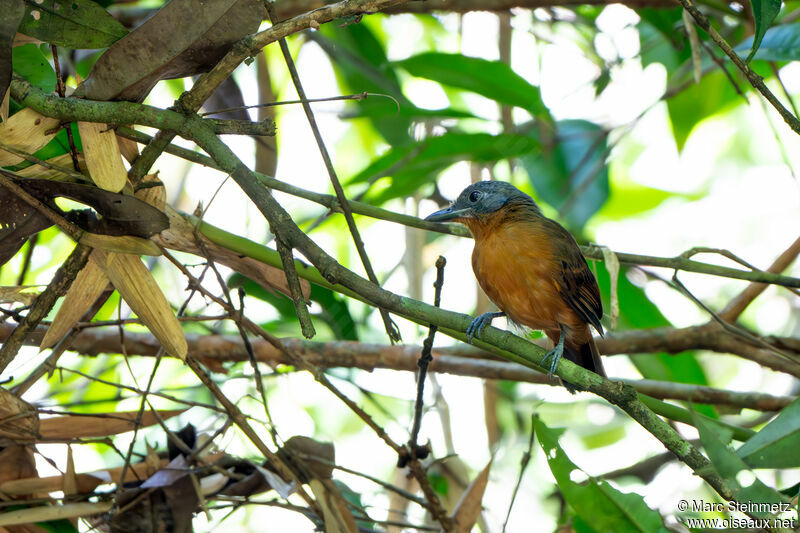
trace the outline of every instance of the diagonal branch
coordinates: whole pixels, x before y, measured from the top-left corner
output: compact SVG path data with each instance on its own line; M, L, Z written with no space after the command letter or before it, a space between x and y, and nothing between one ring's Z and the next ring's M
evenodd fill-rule
M353 216L352 210L337 175L308 100L303 87L293 59L285 39L281 38L278 42L288 70L317 144L330 180L336 194L336 198L344 216L353 241L368 278L378 286L379 282L373 268ZM385 309L379 308L386 332L392 342L401 341L400 332ZM272 24L276 23L273 3L269 2L267 8Z

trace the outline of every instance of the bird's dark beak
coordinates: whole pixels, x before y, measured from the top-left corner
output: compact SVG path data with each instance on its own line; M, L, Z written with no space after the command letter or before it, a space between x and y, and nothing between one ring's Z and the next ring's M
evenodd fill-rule
M435 222L444 222L468 216L468 209L454 209L452 205L450 207L437 211L426 217L425 220Z

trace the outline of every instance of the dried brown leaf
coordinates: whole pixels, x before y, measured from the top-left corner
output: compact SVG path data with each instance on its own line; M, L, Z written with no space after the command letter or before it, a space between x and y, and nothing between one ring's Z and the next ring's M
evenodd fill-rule
M205 72L221 59L234 43L246 35L256 31L265 14L262 0L217 0L213 2L194 0L172 0L135 30L112 45L96 62L89 76L76 93L93 100L116 100L141 101L159 80L184 77ZM191 14L191 24L186 24L187 14Z
M27 446L15 444L11 444L0 451L0 483L24 478L37 477L37 472L32 449Z
M331 479L335 457L335 449L333 444L328 442L320 442L304 436L294 436L287 440L283 447L277 453L278 457L288 464L295 466L294 470L301 473L300 480L304 482L308 480L305 477L321 479Z
M63 477L62 489L65 495L78 494L78 486L73 457L72 447L67 445L67 466L66 471Z
M89 173L93 181L102 189L114 192L121 192L127 181L127 173L123 164L116 133L109 125L91 122L79 122L78 126L83 146L84 155Z
M9 87L12 76L12 46L17 29L25 13L25 7L23 2L15 0L2 0L0 3L3 13L0 19L0 95L5 95Z
M59 120L42 115L30 108L24 108L0 124L0 137L3 143L25 153L34 153L48 143L55 135L55 130L60 124ZM0 148L0 166L8 166L17 164L23 161L22 157L15 155Z
M126 160L132 165L135 160L139 154L139 150L137 142L127 138L117 135L117 140L121 153Z
M103 437L131 431L136 427L136 420L138 416L138 411L133 412L117 412L88 415L69 415L47 418L40 421L40 433L43 439L61 441L82 438ZM146 427L156 424L158 420L154 413L145 411L138 427ZM159 410L158 415L164 420L182 414L186 409L178 410Z
M35 408L26 402L4 388L0 387L0 437L9 439L20 442L31 442L35 440L40 428L38 414Z

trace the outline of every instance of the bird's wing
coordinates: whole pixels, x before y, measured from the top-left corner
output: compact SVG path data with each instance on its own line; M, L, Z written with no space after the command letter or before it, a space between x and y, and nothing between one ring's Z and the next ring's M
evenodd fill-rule
M602 304L599 290L595 276L591 271L576 242L570 233L554 221L550 221L553 226L551 233L553 234L553 259L558 262L559 270L558 283L560 294L572 309L584 320L595 328L603 336L603 330L600 320L603 314Z

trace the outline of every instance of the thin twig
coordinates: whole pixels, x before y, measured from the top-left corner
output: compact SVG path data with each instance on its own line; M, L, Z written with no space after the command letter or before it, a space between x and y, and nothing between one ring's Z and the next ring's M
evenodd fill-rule
M63 98L65 95L65 85L62 77L58 55L57 46L51 44L51 49L53 57L54 69L57 80L56 90L58 95ZM71 128L71 124L67 123L65 127L67 134L71 157L75 171L80 173L80 166L76 147L74 141Z
M270 102L252 105L242 106L222 109L200 113L200 116L205 116L226 113L234 111L257 108L261 108L277 106L303 103L303 100L289 100L285 101ZM392 99L397 103L399 111L399 104L391 95L376 93L369 93L365 91L361 93L329 97L308 99L306 102L313 103L348 100L363 101L369 96L380 96Z
M502 529L502 533L505 533L512 509L518 493L524 474L531 459L535 434L533 422L534 414L531 418L532 421L528 447L521 459L519 473L517 479L511 498L503 525Z
M778 112L790 128L800 135L800 120L788 110L766 86L762 77L755 73L752 69L732 48L711 24L707 16L698 9L692 0L679 0L682 5L722 51L727 55L745 76L749 82Z
M734 322L748 306L753 301L767 288L767 285L759 283L752 283L728 303L724 309L718 313L719 318L727 322ZM800 236L773 262L766 271L772 273L779 273L783 271L797 258L800 253Z
M278 42L298 96L302 102L303 108L320 152L338 201L362 264L367 274L368 279L378 286L379 283L352 214L352 210L337 175L308 100L304 90L285 38L280 38ZM388 336L393 343L401 340L399 330L392 320L387 310L379 306L379 310ZM271 2L266 4L270 19L273 24L277 23L274 10L274 6Z
M424 386L429 364L433 359L431 352L435 335L438 328L435 324L430 324L428 335L424 341L422 346L421 355L417 363L419 370L417 378L417 388L412 429L409 441L410 452L412 458L416 458L417 442L419 432L421 424L422 413L424 404L423 398ZM446 264L446 259L440 255L436 262L437 274L436 280L434 284L435 293L434 298L434 305L439 308L440 305L442 288L443 286L444 268Z

